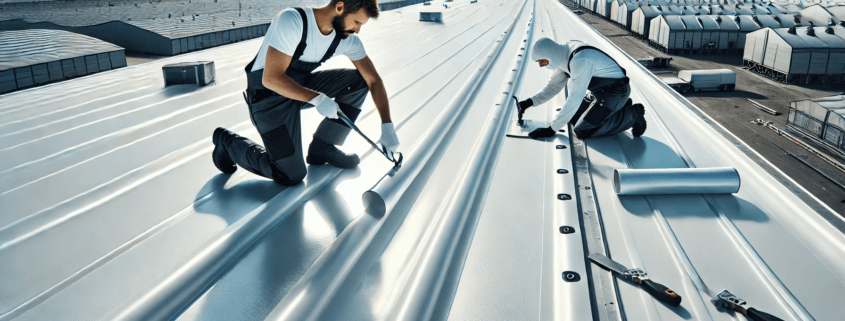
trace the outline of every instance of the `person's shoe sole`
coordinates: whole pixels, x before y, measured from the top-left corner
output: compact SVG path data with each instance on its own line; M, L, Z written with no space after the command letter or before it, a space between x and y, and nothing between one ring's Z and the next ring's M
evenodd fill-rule
M311 165L323 165L328 164L340 168L348 169L357 167L360 163L360 159L358 159L352 164L347 165L345 164L340 164L334 163L317 156L308 155L306 158L306 162Z
M309 156L305 156L305 162L312 165L323 165L328 164L338 168L345 168L345 169L357 167L361 162L360 158L353 163L355 164L336 164L322 158L322 157L307 155Z
M329 163L321 158L320 158L313 156L309 156L306 156L306 162L311 165L323 165Z
M637 110L637 113L641 116L641 120L636 121L633 127L632 128L632 132L633 136L638 137L644 134L645 131L647 127L647 124L644 115L644 106L640 104L637 104L636 106Z
M217 158L222 158L222 154L226 152L221 149L222 148L219 144L220 138L221 135L225 134L223 129L218 127L214 132L212 137L213 143L215 147L212 153L212 159L215 166L222 172L228 174L234 173L237 169L236 165L231 159L225 160L219 159Z

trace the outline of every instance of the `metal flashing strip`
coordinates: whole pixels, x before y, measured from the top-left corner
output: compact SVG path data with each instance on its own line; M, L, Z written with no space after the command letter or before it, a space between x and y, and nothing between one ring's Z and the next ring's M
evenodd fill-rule
M607 256L608 254L600 212L597 206L586 147L583 141L573 134L569 136L572 149L573 170L576 178L576 187L578 191L578 199L580 222L583 233L584 249L586 253L600 253ZM593 315L594 320L605 321L622 320L620 300L617 293L615 281L611 272L605 270L596 265L587 263L586 258L584 262L589 266L587 278L589 282ZM571 124L568 131L572 133Z

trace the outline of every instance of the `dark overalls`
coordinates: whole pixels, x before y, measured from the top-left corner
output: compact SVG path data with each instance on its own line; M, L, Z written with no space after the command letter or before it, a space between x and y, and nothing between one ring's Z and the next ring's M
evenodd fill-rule
M584 97L579 109L570 121L573 126L573 131L580 139L613 135L617 134L632 127L637 118L636 108L632 106L629 96L631 91L628 76L621 78L611 78L593 77L588 86L589 93ZM582 46L573 51L569 57L569 62L579 51L590 49L605 53L595 47L587 46ZM620 66L621 71L626 75L626 70ZM613 58L606 54L609 58L615 62Z
M301 133L300 110L311 106L306 102L298 101L282 96L263 86L262 79L264 70L251 71L255 58L246 67L248 82L245 98L249 107L252 122L258 130L264 143L265 149L242 136L226 146L232 160L246 170L271 179L283 185L293 185L303 180L307 172L303 157ZM326 53L319 62L313 63L299 60L305 49L308 26L306 15L303 9L296 8L303 20L303 34L285 74L304 87L324 94L334 99L344 114L354 122L358 116L369 89L365 81L356 69L340 69L312 72L333 55L340 41L340 31L336 30L336 35ZM324 118L314 135L314 139L318 139L334 145L342 145L351 129L340 120Z

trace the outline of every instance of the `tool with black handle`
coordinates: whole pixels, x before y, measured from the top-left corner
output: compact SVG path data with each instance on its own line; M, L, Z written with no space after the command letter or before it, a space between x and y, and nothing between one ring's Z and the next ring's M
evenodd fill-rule
M605 269L609 270L622 277L629 279L638 284L656 299L671 306L679 306L682 299L677 293L665 286L659 283L650 280L645 271L641 269L629 269L623 265L599 253L594 253L587 256L591 261Z
M711 299L711 302L718 307L726 307L742 314L754 321L783 321L783 320L770 314L758 310L752 307L748 308L745 307L747 301L740 299L727 290L724 290L720 293Z
M403 160L403 155L400 153L394 153L390 151L385 147L373 141L360 130L339 108L337 112L340 119L352 129L360 135L370 144L390 161L394 163L394 167L386 174L392 177L400 168Z
M517 125L521 126L524 125L523 116L523 111L520 107L518 98L514 95L512 96L515 101L515 106L517 110L518 119L517 124Z

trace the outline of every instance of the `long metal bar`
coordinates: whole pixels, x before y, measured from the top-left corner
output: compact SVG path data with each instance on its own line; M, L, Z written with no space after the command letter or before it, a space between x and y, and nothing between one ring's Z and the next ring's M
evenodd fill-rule
M382 154L389 160L394 163L397 167L402 163L396 159L393 152L387 149L383 146L374 142L357 127L340 109L337 110L339 118L352 129L365 139L371 145ZM397 153L400 155L399 159L401 160L401 153Z

